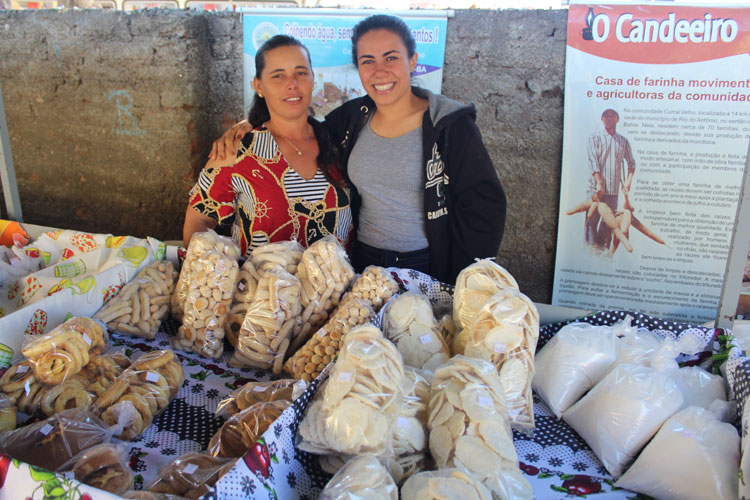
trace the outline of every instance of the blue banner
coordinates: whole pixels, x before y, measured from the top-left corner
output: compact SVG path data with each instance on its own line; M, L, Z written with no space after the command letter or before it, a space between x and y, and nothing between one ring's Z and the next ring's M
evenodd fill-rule
M364 14L349 14L344 9L337 13L293 15L282 12L271 12L244 14L243 19L245 74L244 85L245 107L247 111L253 95L251 81L255 75L254 60L257 49L267 40L278 33L292 36L303 42L310 52L315 76L312 105L317 117L321 118L344 102L365 94L356 69L352 63L351 38L353 28L356 23L375 12ZM411 29L417 43L418 63L412 77L413 84L438 93L441 88L445 48L447 18L406 16L402 18Z

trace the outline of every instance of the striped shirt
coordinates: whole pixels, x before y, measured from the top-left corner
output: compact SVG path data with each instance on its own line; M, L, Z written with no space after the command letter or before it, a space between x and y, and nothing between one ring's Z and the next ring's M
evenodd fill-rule
M618 133L611 135L603 129L589 138L588 145L588 160L590 175L590 184L592 192L597 190L594 174L599 172L603 181L605 194L614 195L619 193L620 186L625 180L627 173L635 170L635 161L628 140ZM627 163L627 172L624 170Z

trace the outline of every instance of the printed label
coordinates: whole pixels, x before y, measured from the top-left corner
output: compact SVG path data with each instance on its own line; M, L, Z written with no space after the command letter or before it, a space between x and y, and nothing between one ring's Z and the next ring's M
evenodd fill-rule
M197 471L199 467L195 464L187 464L189 465L185 466L183 470L184 474L191 475Z
M399 417L397 421L397 426L401 427L405 427L408 426L409 422L407 418L405 417Z
M477 403L482 406L488 407L492 407L492 398L485 396L478 396L477 399Z
M92 342L91 338L85 333L83 333L82 336L83 340L87 343L87 345L91 346Z
M494 346L494 352L497 353L505 353L507 349L507 345L503 343L495 343Z
M145 377L148 382L157 383L159 379L159 375L157 373L151 372L147 372L146 377Z
M47 436L54 428L53 426L49 424L45 424L40 430L40 434L41 433L45 436Z
M353 373L351 372L341 372L338 376L338 380L341 381L348 381L352 380Z
M253 389L254 392L262 392L266 390L267 388L266 386L258 385L260 386L255 386Z
M216 265L216 270L219 274L223 274L226 270L226 265L223 260L219 260Z
M427 344L431 342L433 340L431 336L426 334L419 337L420 340L422 344Z
M29 367L25 365L19 365L16 372L18 374L22 374L27 372L29 369Z
M239 283L238 284L238 288L240 291L244 291L245 289L245 283L241 282Z

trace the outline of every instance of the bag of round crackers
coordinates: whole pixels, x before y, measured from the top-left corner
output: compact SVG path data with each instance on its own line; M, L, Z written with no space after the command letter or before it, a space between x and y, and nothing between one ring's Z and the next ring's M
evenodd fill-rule
M495 367L487 361L457 355L435 372L431 387L428 424L429 432L429 448L438 468L457 468L476 474L485 486L499 498L534 499L533 492L528 482L520 471L507 412L503 386Z
M346 335L343 348L326 381L322 384L299 426L299 448L312 453L323 454L337 453L354 455L361 454L389 455L393 452L393 431L402 401L404 372L401 357L394 345L383 337L379 329L369 324L354 328Z
M492 500L493 496L491 491L483 484L476 475L456 468L448 468L435 471L429 471L417 473L408 479L401 488L401 500Z
M163 321L169 313L169 305L178 275L170 261L157 261L144 268L132 281L124 286L116 296L110 299L93 317L107 324L107 328L111 331L153 339Z
M352 458L331 478L321 493L320 500L380 500L385 499L398 500L398 489L388 472L374 455L365 455Z
M202 232L197 232L192 235L177 283L171 298L171 315L181 323L184 316L190 283L193 281L193 263L203 258L203 254L209 251L214 251L227 256L237 261L241 255L239 246L229 238L218 235L213 229Z
M426 296L411 292L407 292L392 299L388 304L385 311L384 332L387 338L393 342L401 354L405 365L420 369L433 371L450 359L450 350L443 337L433 313L431 304Z
M350 285L355 275L354 271L347 257L345 250L334 235L328 235L310 245L304 252L297 268L297 274L302 286L300 297L302 307L301 322L294 330L290 352L294 352L302 346L314 332L318 330L326 321L329 315L338 304L344 292Z
M234 415L228 419L211 439L206 452L215 457L239 458L245 455L278 417L291 405L291 401L278 400L257 403Z
M473 322L478 311L491 296L500 291L507 288L519 289L518 284L511 274L492 259L479 260L463 269L458 275L454 292L453 309L453 320L459 330L470 327Z
M300 280L282 269L275 268L265 272L259 281L255 297L245 316L240 332L234 354L230 362L231 366L250 367L271 370L277 375L281 373L282 364L292 339L292 331L298 323L301 309L300 300Z
M225 399L218 404L216 414L218 416L230 416L240 412L257 403L268 401L275 401L279 400L288 401L293 401L293 394L294 386L297 380L293 379L280 379L273 381L265 381L249 382L241 387L236 389Z
M374 317L375 313L369 301L364 299L354 299L340 303L325 325L309 338L307 342L286 361L284 365L285 372L296 378L310 382L317 377L336 356L341 348L344 337L351 329L367 323Z

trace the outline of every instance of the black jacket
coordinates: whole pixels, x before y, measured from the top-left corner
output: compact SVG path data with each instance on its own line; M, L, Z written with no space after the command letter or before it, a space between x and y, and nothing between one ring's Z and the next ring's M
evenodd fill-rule
M468 106L417 87L411 87L414 94L429 100L429 108L424 114L422 127L424 172L424 205L427 237L430 251L430 274L441 282L454 283L459 272L477 258L496 257L503 235L506 212L506 198L496 171L486 150L475 122L476 112L473 106ZM340 149L342 173L350 184L347 165L354 143L376 105L367 95L347 102L329 114L325 119L334 142ZM353 217L356 225L361 200L353 185L351 203Z

